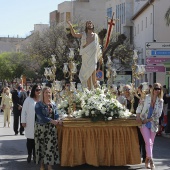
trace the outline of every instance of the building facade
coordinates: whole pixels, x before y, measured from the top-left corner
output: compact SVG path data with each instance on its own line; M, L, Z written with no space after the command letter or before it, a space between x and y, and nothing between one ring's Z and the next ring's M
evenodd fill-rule
M7 52L20 52L20 50L18 46L18 44L25 38L11 37L0 37L0 53Z
M99 30L105 28L107 20L106 21L107 15L107 14L105 10L105 1L101 0L75 0L73 1L64 1L64 2L59 4L58 7L58 9L56 13L56 24L62 24L66 26L68 26L67 25L66 21L69 20L74 23L76 24L79 21L84 22L84 23L89 20L90 20L94 23L95 27L99 29ZM51 12L50 15L50 23L55 20Z
M161 69L164 67L164 63L162 62L162 58L169 58L170 60L170 55L168 55L164 56L163 52L164 50L169 51L170 51L170 47L169 49L162 49L162 47L159 48L159 46L155 49L150 49L148 50L147 46L147 42L150 42L155 44L168 43L170 44L170 27L166 26L166 23L164 18L165 14L169 7L169 0L150 0L145 2L141 8L137 11L136 12L132 18L134 24L133 29L134 27L134 47L140 52L139 57L139 62L146 65L146 70L147 72L145 77L145 81L148 81L151 85L155 82L159 82L162 84L166 84L166 69ZM151 52L158 51L156 50L162 51L162 55L152 55ZM156 63L154 62L147 62L150 61L154 61L152 60L159 61L157 60L161 61ZM169 87L170 82L167 83L168 87Z
M43 33L43 31L45 31L48 27L49 29L49 25L47 24L34 24L34 29L35 30L31 31L31 35L27 36L26 38L12 37L0 37L0 53L7 52L21 52L22 50L22 46L30 41L30 38L33 33L38 31L39 33Z
M59 14L57 10L50 12L50 18L49 16L50 22L50 26L55 25L58 23L59 23Z
M133 28L133 23L131 19L131 18L133 15L133 10L132 10L134 5L133 2L133 0L107 0L106 3L106 7L107 15L110 19L111 17L113 12L115 13L114 16L115 19L117 19L116 22L115 29L115 33L120 34L124 34L129 38L131 45L133 42L133 38L132 34Z

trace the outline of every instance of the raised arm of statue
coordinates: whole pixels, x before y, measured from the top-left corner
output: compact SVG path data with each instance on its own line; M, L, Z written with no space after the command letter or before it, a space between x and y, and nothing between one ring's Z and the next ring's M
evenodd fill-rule
M81 38L82 36L82 34L78 33L76 33L70 21L67 21L68 25L69 25L72 36L76 37L77 38Z

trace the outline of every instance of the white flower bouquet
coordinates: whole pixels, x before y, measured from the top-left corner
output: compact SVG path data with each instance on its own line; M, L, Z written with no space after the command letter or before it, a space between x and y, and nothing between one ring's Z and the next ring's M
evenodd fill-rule
M93 122L94 121L105 120L105 121L110 120L117 118L126 118L130 116L131 114L125 107L116 100L108 90L98 88L90 92L88 89L84 89L83 92L78 92L80 93L75 94L72 102L76 104L76 109L73 113L73 116L77 118L84 117L91 118ZM66 100L62 101L60 105L58 106L59 114L67 114L68 108L69 106L67 102L67 108L66 105Z

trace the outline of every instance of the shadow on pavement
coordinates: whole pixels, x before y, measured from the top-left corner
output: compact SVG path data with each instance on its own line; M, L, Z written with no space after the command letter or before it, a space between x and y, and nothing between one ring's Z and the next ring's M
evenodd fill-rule
M58 166L59 167L55 166L56 169L65 170L133 170L142 169L141 167L137 167L123 166L109 166L111 167L106 166L102 166L96 167L88 165L84 165L73 167L62 167L58 165Z
M26 139L17 139L17 141L14 139L10 140L10 139L8 140L0 140L0 146L1 144L0 151L0 155L4 155L2 156L8 155L12 156L13 155L21 155L19 156L27 154L26 151ZM10 137L11 136L15 136L13 135L6 135ZM1 135L0 137L2 137Z
M26 160L24 157L25 161L22 160L24 159L11 159L13 160L7 159L3 160L3 162L0 161L0 169L3 170L38 170L40 169L39 165L37 165L32 162L28 164L26 161ZM113 166L107 167L109 166L104 166L96 167L88 165L84 165L73 167L61 167L60 165L56 165L52 168L55 170L138 170L143 169L142 167L138 167L122 166L124 167L117 166Z
M40 169L39 166L34 164L34 163L27 164L29 163L27 163L25 158L20 158L22 159L6 159L0 160L0 170L38 170Z

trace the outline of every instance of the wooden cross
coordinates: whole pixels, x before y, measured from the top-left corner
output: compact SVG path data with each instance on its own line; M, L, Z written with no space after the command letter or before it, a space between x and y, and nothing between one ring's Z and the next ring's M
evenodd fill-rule
M113 28L113 27L115 24L115 19L113 19L114 15L114 13L113 11L112 17L110 21L109 23L108 21L108 27L107 34L106 41L104 49L106 49L109 43L111 35Z

